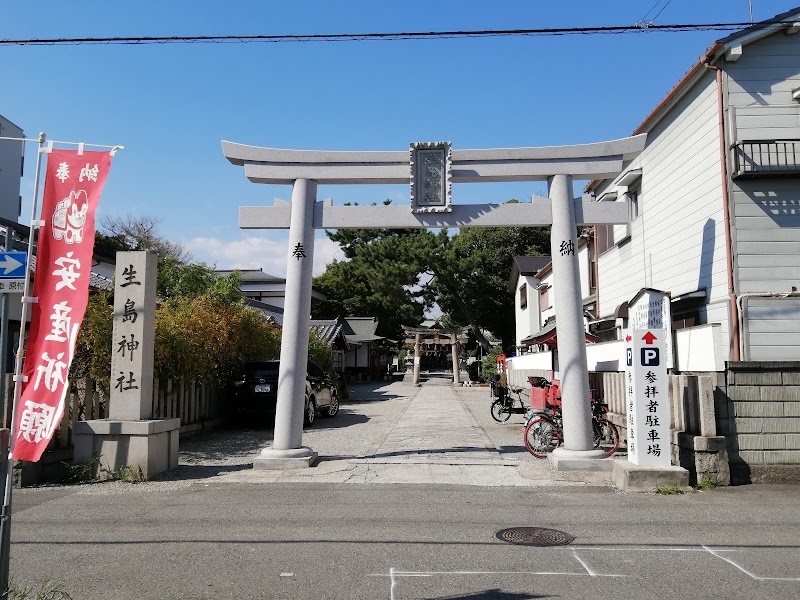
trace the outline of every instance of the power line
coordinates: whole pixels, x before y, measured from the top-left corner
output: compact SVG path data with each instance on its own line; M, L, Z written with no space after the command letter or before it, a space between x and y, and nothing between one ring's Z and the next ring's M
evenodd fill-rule
M670 4L672 0L658 0L636 24L637 26L646 27L652 27L655 21L669 4ZM660 10L652 18L648 20L648 16L663 2L665 2L664 6L662 6Z
M0 39L0 46L21 45L82 45L86 44L125 45L208 43L253 43L257 42L286 43L361 41L383 41L530 36L554 36L640 33L644 31L654 32L729 31L751 26L751 23L675 24L669 25L640 24L631 26L587 27L497 30L447 31L421 32L320 34L195 36L100 37L29 39ZM764 24L765 28L781 28L785 23Z

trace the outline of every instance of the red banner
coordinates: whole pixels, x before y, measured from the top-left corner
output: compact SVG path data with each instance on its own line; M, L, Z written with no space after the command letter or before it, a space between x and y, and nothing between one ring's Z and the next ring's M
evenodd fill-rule
M68 376L79 329L87 307L95 234L94 215L112 161L109 152L85 152L81 154L72 150L52 150L48 157L41 216L45 224L39 229L33 295L39 301L32 305L30 328L23 371L25 378L19 403L14 412L14 458L29 461L39 460L61 419L64 409L64 400L69 389Z

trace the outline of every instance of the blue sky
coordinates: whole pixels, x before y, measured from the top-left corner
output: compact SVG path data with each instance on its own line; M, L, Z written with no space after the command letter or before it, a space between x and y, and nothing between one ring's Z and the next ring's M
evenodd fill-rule
M621 35L347 42L330 43L26 46L0 46L0 113L34 137L42 130L51 139L126 146L115 158L98 215L160 217L162 235L187 246L196 259L221 268L262 268L271 274L285 275L286 234L238 229L238 206L271 204L274 197L290 199L290 187L253 184L221 155L220 140L280 148L347 150L406 150L410 142L447 140L460 149L589 143L628 136L715 39L726 36L725 32L647 33ZM5 0L0 18L0 38L347 33L630 25L666 5L656 24L748 21L748 0L438 1L237 1L38 2ZM454 203L495 202L547 193L545 183L454 186ZM318 198L332 197L335 203L409 202L406 186L320 186ZM754 21L762 20L800 5L798 0L752 0ZM35 153L33 143L27 150L21 222L28 224ZM335 253L335 249L320 232L316 248L315 275Z

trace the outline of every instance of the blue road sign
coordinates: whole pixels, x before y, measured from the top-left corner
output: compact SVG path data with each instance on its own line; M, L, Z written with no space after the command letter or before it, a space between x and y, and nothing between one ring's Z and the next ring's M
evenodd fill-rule
M26 268L27 256L25 252L0 252L0 279L15 279L24 278L26 273Z

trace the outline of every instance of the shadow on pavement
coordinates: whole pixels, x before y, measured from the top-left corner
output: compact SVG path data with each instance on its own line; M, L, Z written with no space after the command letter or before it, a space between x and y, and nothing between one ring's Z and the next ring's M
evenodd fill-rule
M368 416L354 412L344 408L341 408L338 414L333 418L317 418L314 422L310 429L305 431L323 429L337 429L365 423L371 419Z
M540 598L548 598L553 596L547 595L542 595L523 593L506 592L498 588L478 592L449 596L437 596L428 600L526 600Z
M249 461L245 464L233 465L181 465L177 468L157 475L151 478L152 481L170 481L193 480L200 480L228 473L252 469L252 458L248 459L244 456L243 460Z
M403 450L399 451L376 454L367 458L379 458L409 455L419 455L473 452L483 452L495 454L496 450L492 448L479 447L452 447L436 449Z

